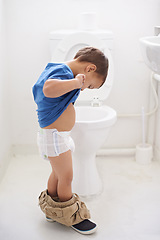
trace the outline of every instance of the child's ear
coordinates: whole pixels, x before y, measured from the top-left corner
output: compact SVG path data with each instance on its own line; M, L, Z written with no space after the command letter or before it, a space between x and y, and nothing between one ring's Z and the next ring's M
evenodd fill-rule
M89 64L87 67L87 72L95 72L97 68L95 64Z

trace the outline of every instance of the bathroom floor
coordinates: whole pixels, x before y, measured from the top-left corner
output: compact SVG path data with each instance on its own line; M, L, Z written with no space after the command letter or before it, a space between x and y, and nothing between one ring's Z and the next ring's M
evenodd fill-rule
M103 192L100 196L85 201L92 214L92 218L98 225L98 229L95 234L86 236L80 234L69 228L57 223L50 223L45 220L43 215L38 206L38 196L40 192L46 188L47 179L50 172L50 167L47 161L41 160L39 156L35 155L25 156L19 155L12 158L6 173L0 185L0 239L7 240L40 240L44 239L51 240L57 240L62 239L66 240L77 239L81 240L85 239L108 240L160 240L160 163L156 162L152 162L152 164L144 166L138 165L133 158L120 157L122 158L97 157L97 166L102 178L104 187Z

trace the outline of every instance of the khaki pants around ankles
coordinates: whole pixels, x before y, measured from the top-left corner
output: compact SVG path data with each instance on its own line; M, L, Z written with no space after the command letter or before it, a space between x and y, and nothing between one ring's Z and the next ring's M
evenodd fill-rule
M74 194L72 198L68 201L64 202L58 202L54 200L47 194L47 190L41 193L39 197L39 204L41 209L45 214L48 217L58 222L67 226L71 226L75 224L79 223L86 219L88 219L90 218L90 214L84 202L82 202L77 194Z

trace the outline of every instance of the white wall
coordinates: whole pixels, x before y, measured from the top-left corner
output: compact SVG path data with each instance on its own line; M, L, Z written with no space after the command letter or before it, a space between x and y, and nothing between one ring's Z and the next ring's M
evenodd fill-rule
M159 160L160 162L160 103L158 109L156 116L156 124L155 139L155 153L157 160ZM158 90L159 102L160 100L160 82L158 82Z
M4 1L0 0L0 130L0 177L0 181L4 173L5 169L7 166L9 159L10 143L11 145L10 138L10 133L9 128L10 130L11 119L9 119L9 100L8 98L10 97L9 90L9 84L7 76L6 60L7 60L6 56L7 56L6 48L5 27L5 14Z
M31 88L50 59L49 48L49 32L52 30L66 28L64 29L76 28L78 24L79 14L85 11L93 11L97 12L98 24L100 28L112 30L114 34L115 46L114 54L115 66L115 81L113 89L109 98L106 102L109 106L113 107L118 113L129 113L140 112L143 104L146 110L148 105L149 79L150 72L142 61L139 45L139 38L148 35L153 35L154 26L160 24L160 0L154 0L66 0L44 0L6 0L8 45L9 55L9 77L11 89L11 97L12 103L11 114L12 144L34 144L36 141L37 119L34 105L31 93ZM136 118L130 119L118 119L117 123L113 128L110 137L104 146L107 147L134 147L137 143L141 141L141 120Z

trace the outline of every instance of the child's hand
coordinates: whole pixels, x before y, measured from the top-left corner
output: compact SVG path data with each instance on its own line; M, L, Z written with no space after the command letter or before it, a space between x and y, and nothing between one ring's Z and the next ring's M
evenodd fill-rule
M82 88L83 84L84 86L85 80L85 75L83 74L80 74L76 75L75 79L77 88Z

